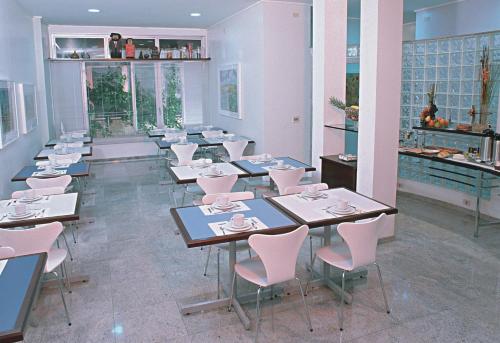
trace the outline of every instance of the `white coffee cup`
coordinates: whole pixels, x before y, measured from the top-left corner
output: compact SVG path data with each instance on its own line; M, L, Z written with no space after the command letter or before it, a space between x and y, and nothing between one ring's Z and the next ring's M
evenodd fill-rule
M338 200L337 204L337 208L341 210L343 210L347 209L348 205L349 205L348 201L344 200Z
M216 175L214 174L218 174L218 169L216 165L211 165L209 168L210 173Z
M306 192L309 194L316 194L318 191L316 187L316 185L310 185L306 186Z
M284 165L284 161L282 160L276 160L276 165L278 168L282 168Z
M235 214L234 214L231 219L231 225L235 227L240 227L244 225L244 220L245 218L243 214L239 213Z
M216 205L221 206L227 206L229 202L229 197L226 195L219 195L221 196L217 196L216 201L215 200Z
M22 215L26 213L27 209L27 208L26 204L21 203L14 205L14 210L16 215Z

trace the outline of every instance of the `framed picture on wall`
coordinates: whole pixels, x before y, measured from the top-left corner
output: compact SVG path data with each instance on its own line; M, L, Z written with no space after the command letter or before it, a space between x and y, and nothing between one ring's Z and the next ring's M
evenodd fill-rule
M243 115L242 114L241 87L241 67L239 63L231 64L220 66L218 70L218 101L220 114L237 119L242 119Z
M0 149L4 147L15 140L19 137L18 123L15 92L15 82L0 80Z

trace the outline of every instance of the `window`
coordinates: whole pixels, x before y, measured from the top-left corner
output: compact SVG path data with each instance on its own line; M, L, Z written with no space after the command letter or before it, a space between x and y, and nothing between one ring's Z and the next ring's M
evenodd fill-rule
M0 148L8 144L13 141L19 136L17 122L17 118L15 102L14 87L14 83L6 81L0 81Z
M134 66L135 86L136 114L137 122L136 126L139 131L148 132L153 126L157 127L157 114L155 84L155 65L151 64L137 64Z
M38 125L36 106L36 102L35 89L34 85L30 84L18 84L19 113L21 125L22 132L27 133L34 129Z
M57 37L54 42L56 58L71 58L71 55L75 52L82 58L105 58L104 39L102 38L87 38L65 37Z
M91 135L96 137L119 136L126 136L135 134L133 123L132 99L130 83L130 65L126 63L86 63L86 69L87 108L89 119Z
M180 128L183 123L183 104L184 106L183 92L182 73L183 71L179 64L171 63L166 64L162 64L162 92L163 114L163 121L165 126L168 127Z

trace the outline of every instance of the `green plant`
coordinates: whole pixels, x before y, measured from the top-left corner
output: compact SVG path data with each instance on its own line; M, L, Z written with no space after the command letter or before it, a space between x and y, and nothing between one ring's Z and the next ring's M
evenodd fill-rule
M147 129L156 123L156 103L154 94L153 94L142 86L138 78L135 78L135 90L138 126L139 130L144 132L149 130Z
M183 123L183 111L182 107L183 102L182 95L182 82L180 78L178 65L171 65L165 69L164 75L167 82L167 87L163 91L163 116L165 127L181 128Z

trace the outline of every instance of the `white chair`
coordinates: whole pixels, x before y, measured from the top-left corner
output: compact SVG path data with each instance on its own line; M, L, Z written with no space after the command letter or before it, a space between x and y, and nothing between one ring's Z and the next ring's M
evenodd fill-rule
M59 177L49 178L35 178L31 177L26 180L27 185L32 189L53 188L62 188L66 189L72 181L72 177L69 175L64 175Z
M345 274L358 268L370 265L372 264L376 266L387 313L390 313L381 273L379 265L376 262L376 251L378 240L378 236L380 229L385 223L386 215L382 214L378 217L368 221L353 223L342 223L338 225L337 230L344 241L336 242L329 246L321 248L316 252L313 261L313 265L316 257L327 263L342 270L342 291L340 303L340 330L343 331L343 310L345 286ZM311 274L313 274L313 266L311 266Z
M46 196L60 194L64 194L65 192L65 188L61 187L48 187L46 188L34 189L34 196ZM11 198L14 199L19 199L27 196L26 190L21 190L23 191L16 191L12 193Z
M63 230L63 225L59 222L55 222L44 225L40 225L30 229L20 230L14 230L0 229L0 245L4 246L8 246L15 250L15 256L21 256L40 253L47 253L47 260L45 266L44 273L53 275L57 279L67 319L69 326L71 323L64 296L62 275L67 273L64 262L67 255L67 250L52 247ZM58 267L61 273L60 275L55 271Z
M258 286L257 294L256 323L256 332L255 341L257 341L260 327L260 295L263 288L294 279L297 280L305 309L309 330L313 331L309 314L300 279L296 276L296 264L299 251L308 231L308 225L304 225L291 232L278 235L253 234L248 240L249 244L258 256L236 263L232 283L229 310L231 309L234 292L234 288L236 275Z
M71 153L69 154L64 154L60 155L56 154L49 154L48 156L48 160L54 165L67 165L77 163L81 160L82 156L80 153Z
M0 246L0 260L8 259L14 257L15 257L15 251L12 247L4 246Z
M285 187L284 194L282 195L298 194L304 191L309 187L313 186L319 191L326 190L330 187L325 183L318 183L316 184L302 185ZM320 227L318 228L310 229L309 234L310 262L310 266L312 266L313 259L313 255L312 238L317 237L323 240L324 236L324 229Z
M287 187L297 186L305 173L305 168L299 168L295 169L290 169L282 170L272 169L269 171L269 175L276 185L278 189L280 195L284 195Z
M241 159L244 151L248 144L248 140L240 140L236 141L224 141L223 144L224 148L225 148L229 155L229 162L236 161Z
M55 151L56 149L71 148L82 148L84 145L83 141L78 141L80 142L64 143L60 143L55 145L54 147Z
M193 158L194 154L198 147L198 144L194 143L195 144L173 144L171 145L171 149L175 154L177 158L177 166L182 166L189 165Z
M210 205L214 203L218 197L223 196L228 197L229 201L238 201L249 200L254 199L254 194L251 192L235 192L231 193L227 193L209 194L205 195L202 199L202 205ZM229 244L216 244L215 246L218 248L217 253L217 286L218 284L217 293L219 299L220 297L220 250L229 250ZM251 258L251 252L247 241L236 241L236 251L248 250L249 256ZM210 255L212 250L212 246L209 246L208 249L207 257L204 268L204 276L208 275L207 274L208 264L210 259Z
M233 174L231 175L226 175L218 177L198 177L196 182L205 193L206 194L210 194L227 193L231 192L232 189L238 178L239 175Z
M223 131L221 130L206 130L202 131L202 136L205 138L218 138L223 136Z

